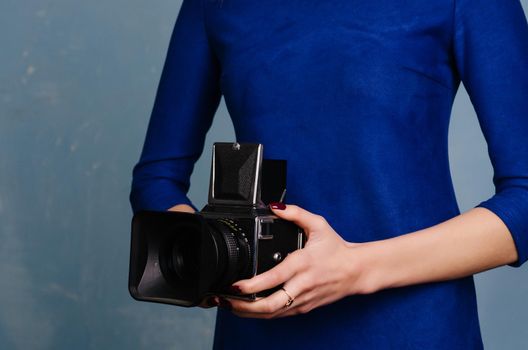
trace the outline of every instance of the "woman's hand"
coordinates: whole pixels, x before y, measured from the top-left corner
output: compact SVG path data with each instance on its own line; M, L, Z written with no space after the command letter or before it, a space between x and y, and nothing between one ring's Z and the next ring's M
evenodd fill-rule
M195 210L190 205L186 204L178 204L168 209L168 211L186 212L189 213L195 213Z
M460 278L517 261L518 256L512 236L504 222L490 210L483 208L475 208L433 226L383 240L357 244L346 242L333 230L323 218L295 206L275 205L274 211L277 216L294 222L305 230L309 238L305 248L288 255L285 260L272 269L250 279L236 282L233 287L243 294L255 293L283 284L286 292L279 290L271 295L253 302L248 302L232 299L220 299L220 306L231 308L235 314L245 317L268 318L287 316L306 312L352 294L365 294L384 289ZM289 299L288 294L296 300L288 309L284 307Z
M233 290L241 294L247 294L256 293L283 284L283 288L287 291L279 290L267 297L251 302L234 299L220 299L220 306L229 308L237 315L242 317L269 318L288 316L308 312L317 307L331 303L348 295L369 292L361 286L362 270L357 257L354 253L356 247L361 245L346 242L336 233L323 217L311 213L297 206L275 203L270 206L276 215L283 219L292 221L305 230L308 239L304 248L291 253L279 264L275 267L250 279L238 281L233 286ZM285 307L290 295L294 300L290 307Z

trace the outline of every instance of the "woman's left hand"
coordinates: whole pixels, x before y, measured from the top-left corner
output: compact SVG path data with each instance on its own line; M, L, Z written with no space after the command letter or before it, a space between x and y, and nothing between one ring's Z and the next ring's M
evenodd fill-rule
M370 292L362 280L362 269L358 256L355 251L361 244L349 243L342 239L332 228L323 217L314 214L294 205L284 206L281 202L270 206L276 215L283 219L292 221L305 230L307 241L304 248L291 253L279 264L271 269L250 279L242 280L235 283L232 289L241 294L252 294L275 287L284 283L283 287L287 292L280 289L269 296L253 301L244 301L231 298L220 300L220 306L228 308L237 315L243 317L263 318L267 319L305 313L320 306L331 303L351 294L362 294ZM286 307L290 295L294 301L290 306Z

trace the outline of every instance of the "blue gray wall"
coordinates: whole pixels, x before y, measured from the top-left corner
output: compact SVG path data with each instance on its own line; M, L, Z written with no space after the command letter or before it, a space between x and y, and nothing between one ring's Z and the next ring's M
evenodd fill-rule
M0 349L207 349L211 347L215 311L191 310L132 301L127 291L130 207L128 201L131 168L138 158L170 34L181 2L164 0L152 2L135 0L94 1L38 0L1 0L0 6ZM483 338L488 349L511 349L526 348L527 339L522 337L528 323L528 267L517 269L506 267L476 276ZM491 167L473 109L462 90L457 99L451 126L450 146L453 175L461 210L470 208L493 193ZM199 207L205 203L209 167L209 151L212 140L233 140L232 126L222 103L207 141L206 150L192 178L191 197ZM528 9L528 0L523 0L524 9Z

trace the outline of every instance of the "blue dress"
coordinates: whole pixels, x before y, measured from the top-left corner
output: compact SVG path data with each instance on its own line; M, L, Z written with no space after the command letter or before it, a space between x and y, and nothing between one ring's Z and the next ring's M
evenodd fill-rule
M186 195L193 166L203 151L204 138L223 94L239 142L263 143L266 158L288 159L288 201L324 216L343 238L352 242L365 242L393 237L435 225L459 214L448 163L448 127L453 100L462 80L468 91L487 143L494 171L495 195L477 205L493 211L505 222L514 239L520 259L511 266L519 266L528 259L528 26L519 0L334 0L316 1L184 0L176 21L140 161L134 169L131 197L133 209L165 210L178 203L191 204ZM369 295L351 296L299 316L273 320L241 319L224 310L218 311L214 349L482 349L473 277L448 281L385 290Z

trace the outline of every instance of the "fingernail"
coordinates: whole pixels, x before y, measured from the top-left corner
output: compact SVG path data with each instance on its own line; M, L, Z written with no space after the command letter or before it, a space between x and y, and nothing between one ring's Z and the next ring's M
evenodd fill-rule
M232 307L231 303L227 300L223 298L220 298L219 300L219 304L218 306L222 308L227 310L231 310L232 308Z
M273 209L283 210L286 209L286 205L284 203L280 202L273 202L268 205Z
M219 303L218 302L215 297L210 297L206 300L206 304L211 307L218 306Z
M229 287L229 291L234 294L242 294L242 292L240 288L241 287L235 286L237 285L233 285Z

